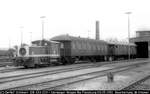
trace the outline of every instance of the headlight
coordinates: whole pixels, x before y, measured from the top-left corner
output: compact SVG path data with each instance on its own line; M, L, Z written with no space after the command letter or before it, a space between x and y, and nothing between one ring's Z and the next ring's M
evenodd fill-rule
M19 53L19 54L23 56L26 55L27 52L25 48L20 48Z

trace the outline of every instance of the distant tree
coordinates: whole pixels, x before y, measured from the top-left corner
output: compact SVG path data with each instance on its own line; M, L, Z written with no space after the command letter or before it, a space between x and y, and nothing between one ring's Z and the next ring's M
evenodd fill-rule
M17 51L18 47L16 44L14 47Z
M23 43L22 46L28 46L28 44Z
M7 53L9 57L13 57L14 56L14 52L16 52L16 50L12 48L9 48Z
M109 38L105 40L109 42L122 43L128 43L128 40L126 39L119 40L116 38Z
M120 41L116 38L109 38L107 39L106 40L106 41L111 42L118 42Z

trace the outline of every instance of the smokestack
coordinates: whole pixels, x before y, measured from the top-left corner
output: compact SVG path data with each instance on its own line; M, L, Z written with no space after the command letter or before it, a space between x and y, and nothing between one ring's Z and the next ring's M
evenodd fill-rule
M99 40L99 21L96 21L96 40Z

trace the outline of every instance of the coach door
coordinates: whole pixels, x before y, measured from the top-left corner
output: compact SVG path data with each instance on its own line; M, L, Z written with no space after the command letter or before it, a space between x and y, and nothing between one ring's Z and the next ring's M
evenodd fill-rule
M61 42L61 45L60 50L61 48L60 52L61 56L70 56L71 54L71 43L67 41L63 42Z
M115 52L114 45L109 45L108 48L108 52L110 56L114 55L114 50Z

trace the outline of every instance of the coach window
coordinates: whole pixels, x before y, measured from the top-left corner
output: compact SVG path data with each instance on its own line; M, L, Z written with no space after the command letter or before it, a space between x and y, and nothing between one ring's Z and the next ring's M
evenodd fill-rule
M78 41L77 43L78 49L81 49L81 45Z
M91 44L91 50L93 50L93 44Z
M82 49L82 42L78 43L80 44L80 49Z
M102 53L104 49L104 48L103 44L102 47Z
M107 50L107 46L105 44L105 52Z
M83 41L82 44L82 49L85 49L85 45Z
M88 50L88 46L86 41L85 44L85 49Z
M98 45L97 44L97 49L100 50L100 46Z
M62 42L60 45L60 48L64 48L64 44Z
M93 43L92 48L93 46L93 50L95 50L95 45Z
M86 49L85 44L86 43L82 42L82 49Z
M75 49L75 44L76 43L72 42L72 48Z
M96 45L96 50L98 50L98 45Z
M88 42L88 46L89 50L91 50L91 46Z
M47 44L48 43L43 44L46 46Z
M83 46L84 46L83 43L84 42L79 43L81 44L81 49L85 49L84 48Z
M84 47L83 45L84 48L82 49L86 50L87 48L86 47L86 43L84 41L83 43Z
M87 41L86 46L87 44L87 49L90 50L89 43Z
M94 45L93 43L92 46L92 50L95 50Z

